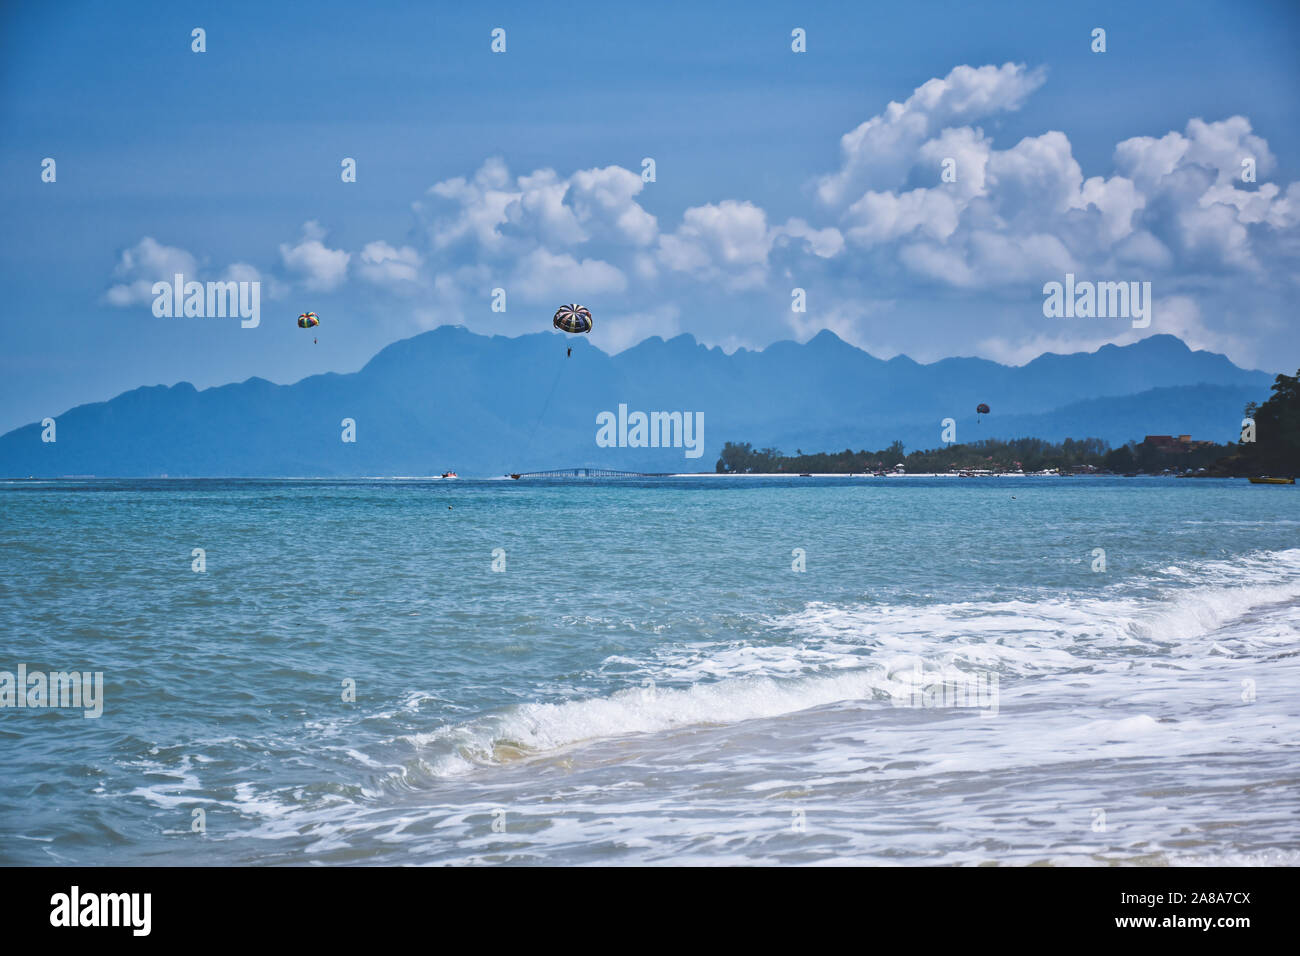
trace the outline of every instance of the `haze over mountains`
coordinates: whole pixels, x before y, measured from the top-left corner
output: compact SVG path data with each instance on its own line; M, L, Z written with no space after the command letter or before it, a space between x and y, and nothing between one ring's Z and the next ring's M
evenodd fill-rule
M429 475L452 469L468 477L583 465L641 471L711 471L724 441L744 441L789 452L881 448L898 438L910 449L938 446L943 418L957 419L957 441L1031 436L1049 439L1100 437L1117 444L1151 433L1183 433L1218 441L1236 440L1245 403L1266 399L1273 376L1239 368L1220 354L1191 350L1178 338L1160 334L1123 347L1108 345L1094 353L1046 354L1019 368L977 358L950 358L925 366L903 356L881 361L825 330L806 343L778 342L760 351L741 350L729 355L682 335L667 341L654 337L611 357L581 338L542 333L514 338L478 335L460 327L446 326L394 343L354 374L320 374L286 386L256 378L199 392L190 383L134 389L106 402L83 405L56 416L56 442L43 442L39 423L0 436L0 476L252 476ZM599 412L617 413L621 403L631 412L703 412L703 456L689 459L682 448L600 447L596 439ZM343 442L343 419L355 421L356 442ZM987 402L993 411L976 423L975 405Z

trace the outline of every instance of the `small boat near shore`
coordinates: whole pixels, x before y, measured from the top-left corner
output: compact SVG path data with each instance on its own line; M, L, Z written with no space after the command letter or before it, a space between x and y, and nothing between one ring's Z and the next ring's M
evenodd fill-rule
M1287 478L1275 477L1262 476L1258 477L1250 477L1249 482L1253 484L1266 484L1289 485L1294 485L1295 481L1294 477L1285 477Z
M453 479L458 478L457 473L453 471L449 471L441 474L440 478L447 479Z

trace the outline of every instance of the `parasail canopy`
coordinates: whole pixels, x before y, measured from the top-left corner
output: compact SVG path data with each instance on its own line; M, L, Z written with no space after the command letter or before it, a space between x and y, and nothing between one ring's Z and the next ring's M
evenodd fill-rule
M297 323L300 328L310 328L318 326L320 323L318 316L313 312L306 312L299 315Z
M592 314L586 307L576 304L568 304L560 307L554 314L553 323L555 328L568 333L589 333L593 326Z

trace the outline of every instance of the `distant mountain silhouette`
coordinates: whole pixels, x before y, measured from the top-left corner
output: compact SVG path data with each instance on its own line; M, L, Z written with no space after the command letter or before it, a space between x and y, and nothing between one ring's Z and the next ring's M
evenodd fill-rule
M903 356L881 361L825 330L806 343L778 342L760 351L725 352L698 344L690 335L649 339L611 358L580 338L543 333L512 338L480 335L447 325L385 347L358 373L316 375L287 386L258 379L197 391L190 383L134 389L106 402L78 406L56 417L56 443L42 443L39 423L0 436L0 476L231 476L429 475L452 469L469 476L580 465L650 471L711 471L725 440L796 450L878 449L899 438L910 448L936 447L944 417L957 420L959 442L985 437L1101 437L1116 444L1151 433L1185 433L1219 441L1236 440L1244 403L1267 397L1272 375L1238 368L1223 355L1190 349L1176 337L1160 334L1124 347L1108 345L1094 353L1046 354L1019 368L977 358L950 358L925 366ZM596 415L622 405L632 411L704 412L704 454L688 460L681 449L598 447ZM356 443L341 441L345 417L356 422ZM982 401L993 409L976 424L974 409Z

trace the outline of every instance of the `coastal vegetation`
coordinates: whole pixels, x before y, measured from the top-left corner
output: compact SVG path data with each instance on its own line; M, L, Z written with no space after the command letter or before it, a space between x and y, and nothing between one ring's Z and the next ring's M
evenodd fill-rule
M774 448L755 449L751 444L726 442L714 469L719 473L819 473L842 474L893 471L901 464L907 473L989 472L1000 473L1055 471L1063 473L1181 473L1207 467L1236 449L1235 445L1198 442L1167 447L1153 442L1132 442L1114 449L1105 441L1097 438L1069 439L1056 443L1034 437L1009 440L990 439L907 453L900 440L879 451L852 451L786 454Z
M1300 369L1295 376L1278 374L1266 401L1245 406L1242 433L1237 443L1220 443L1191 440L1191 436L1146 436L1142 442L1131 441L1114 449L1100 438L1069 439L1056 443L1037 438L991 439L908 452L900 440L881 450L804 453L800 448L792 456L772 447L757 449L747 442L726 442L714 469L719 473L848 474L902 470L909 473L1006 473L1055 471L1060 473L1183 474L1222 477L1265 475L1294 476L1300 472Z
M1255 475L1296 476L1300 471L1300 369L1295 376L1279 374L1271 388L1272 395L1262 403L1250 403L1244 410L1245 417L1255 423L1253 436L1244 426L1242 439L1230 449L1229 454L1214 463L1208 472L1216 476L1248 476Z

